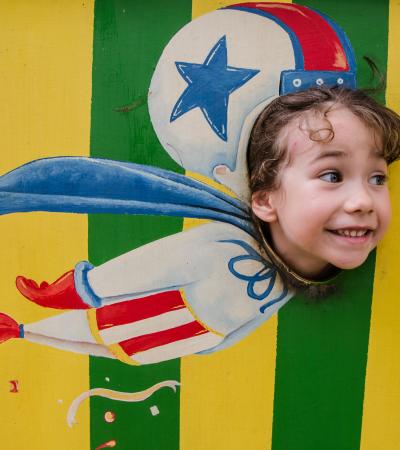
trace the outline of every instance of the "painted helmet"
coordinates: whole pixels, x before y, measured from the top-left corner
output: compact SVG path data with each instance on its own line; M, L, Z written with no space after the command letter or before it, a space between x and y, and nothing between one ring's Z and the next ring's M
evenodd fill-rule
M339 85L355 89L355 61L352 49L344 32L325 15L300 5L277 3L241 3L217 10L196 19L185 26L173 37L165 48L156 67L150 86L148 100L151 119L161 144L175 161L189 171L196 172L221 183L246 200L248 196L248 184L246 162L246 152L249 135L255 119L264 107L277 96L305 89L314 86L331 86Z

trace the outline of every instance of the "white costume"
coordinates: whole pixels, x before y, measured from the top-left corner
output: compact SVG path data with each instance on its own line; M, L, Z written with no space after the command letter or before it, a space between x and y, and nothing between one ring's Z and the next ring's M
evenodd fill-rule
M323 15L301 5L272 3L243 3L218 10L192 21L175 35L165 49L157 65L149 91L149 111L154 128L164 148L179 165L224 185L243 201L244 205L206 191L206 187L183 182L175 175L147 167L143 178L139 165L79 159L68 161L55 159L29 164L0 178L0 213L35 210L94 213L156 214L206 218L218 221L156 241L118 257L96 268L87 263L79 263L75 270L75 287L81 299L94 309L72 311L25 326L25 337L29 340L100 356L116 357L133 364L151 363L193 353L214 351L232 344L248 334L286 303L292 295L283 284L273 266L260 256L258 245L251 236L247 206L249 201L246 156L249 134L256 117L267 104L280 95L316 86L336 86L355 87L355 61L349 42L341 29ZM16 322L4 317L5 326L13 327L14 338ZM75 168L64 176L64 164ZM54 176L57 164L60 175Z
M35 336L40 335L42 344L49 338L48 344L57 345L57 339L62 339L59 346L64 347L64 341L75 342L77 351L82 344L101 344L108 348L111 354L125 362L136 364L151 363L209 350L213 351L231 345L266 320L290 299L291 295L282 283L274 267L266 263L256 249L258 244L246 233L231 225L219 223L210 223L154 242L127 253L87 272L89 287L101 302L102 306L96 309L68 312L25 326L27 340L37 340ZM90 303L93 299L86 297L85 302Z

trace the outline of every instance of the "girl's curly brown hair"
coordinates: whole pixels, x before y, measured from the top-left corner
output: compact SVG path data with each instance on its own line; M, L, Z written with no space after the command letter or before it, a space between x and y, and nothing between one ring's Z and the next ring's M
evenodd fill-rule
M308 90L279 97L266 106L257 119L251 133L248 146L247 158L250 182L250 190L252 194L264 191L271 191L279 187L279 173L282 168L289 160L283 137L285 127L295 119L300 119L299 127L308 131L310 140L322 142L328 142L334 138L334 131L327 115L334 107L341 106L347 108L369 128L373 130L383 156L389 164L400 158L400 117L393 111L379 104L362 91L337 87L333 88L313 88ZM330 282L317 283L309 283L301 281L280 259L272 249L273 245L267 224L263 224L256 216L252 214L260 245L275 264L285 283L298 291L302 291L308 298L324 298L334 292L336 286ZM315 114L317 127L307 124L309 113Z
M277 188L278 180L278 175L283 163L287 160L287 150L282 143L280 136L286 125L306 112L315 112L325 121L322 129L309 129L310 140L323 141L328 141L334 138L334 131L326 115L334 106L343 106L364 122L366 126L374 130L375 134L382 146L382 155L388 164L400 158L400 116L393 111L381 105L362 91L336 87L334 88L315 88L279 97L269 103L256 120L251 133L248 146L247 157L251 194L263 190L269 191Z

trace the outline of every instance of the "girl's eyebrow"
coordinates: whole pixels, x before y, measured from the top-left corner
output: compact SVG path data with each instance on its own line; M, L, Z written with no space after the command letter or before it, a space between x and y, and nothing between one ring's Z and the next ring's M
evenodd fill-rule
M340 150L325 150L327 151L322 151L312 160L312 164L313 163L322 159L334 157L339 158L343 158L347 156L346 152L344 152Z
M323 159L335 157L333 158L345 158L349 155L345 152L340 150L328 150L324 151L321 151L310 163L314 163ZM377 159L385 159L382 150L373 150L375 151L371 151L371 155Z

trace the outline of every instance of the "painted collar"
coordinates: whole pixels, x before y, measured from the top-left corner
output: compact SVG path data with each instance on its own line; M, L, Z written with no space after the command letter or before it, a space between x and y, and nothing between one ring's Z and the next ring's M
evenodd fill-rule
M304 287L324 285L332 284L341 271L341 269L335 268L333 273L328 278L320 279L309 279L302 276L289 267L274 250L268 241L263 230L262 223L258 218L254 217L254 220L261 243L262 247L273 264L287 277L289 282L295 287L299 288Z

